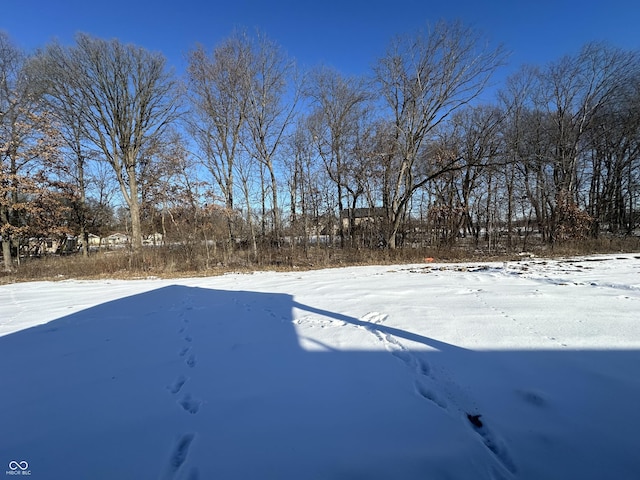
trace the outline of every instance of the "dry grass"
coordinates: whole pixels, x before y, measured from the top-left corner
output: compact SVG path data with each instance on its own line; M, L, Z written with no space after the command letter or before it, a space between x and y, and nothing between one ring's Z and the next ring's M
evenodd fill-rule
M0 284L37 280L92 279L114 278L121 279L131 279L152 277L165 278L204 276L214 276L233 271L245 272L263 270L289 271L363 265L410 263L421 263L431 257L437 262L500 261L520 259L516 252L507 253L505 249L488 251L461 246L442 248L379 250L330 248L324 246L304 249L283 248L263 250L256 261L248 251L236 251L232 253L218 252L218 257L214 258L205 251L187 247L157 248L146 249L136 256L125 250L97 252L86 258L79 255L25 259L14 272L0 274ZM634 237L617 238L611 237L556 245L552 247L540 245L529 250L538 256L547 257L574 256L601 253L640 252L640 238Z
M601 238L595 239L586 239L579 241L569 241L554 246L549 253L555 256L572 256L605 253L640 252L640 237L627 236L623 237L609 236L602 236Z

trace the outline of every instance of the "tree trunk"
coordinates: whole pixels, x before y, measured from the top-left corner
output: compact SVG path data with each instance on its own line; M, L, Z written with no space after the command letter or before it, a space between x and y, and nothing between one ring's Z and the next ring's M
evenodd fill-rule
M399 230L401 221L401 216L400 209L393 207L392 210L392 215L389 222L390 227L390 231L387 240L387 247L392 250L395 250L397 247L397 234Z
M272 192L272 206L273 210L272 214L273 220L273 231L275 243L280 248L280 238L279 217L277 195L277 180L274 171L273 165L270 160L267 165L270 175L271 184Z
M11 247L11 236L7 233L2 236L2 240L3 264L4 264L3 271L8 272L12 272ZM9 212L6 206L0 206L0 225L9 225Z
M242 187L244 194L247 207L247 215L246 219L249 230L251 242L252 258L254 262L258 262L258 253L256 235L255 226L253 220L253 215L251 206L251 202L249 186L247 178L243 177L242 180Z
M3 266L3 271L8 272L12 271L11 248L11 242L10 238L4 238L3 236L2 245L3 259L4 259L3 263L4 267Z
M132 248L135 253L140 253L142 249L142 236L140 212L140 205L138 195L138 186L136 176L135 167L130 167L127 172L129 181L129 194L127 199L129 208L131 222L132 234L131 242Z
M80 206L79 204L80 216L79 220L80 228L80 237L82 240L82 253L83 257L88 257L89 250L88 239L88 233L86 229L87 219L86 196L84 176L84 158L79 155L77 161L78 186L80 195Z

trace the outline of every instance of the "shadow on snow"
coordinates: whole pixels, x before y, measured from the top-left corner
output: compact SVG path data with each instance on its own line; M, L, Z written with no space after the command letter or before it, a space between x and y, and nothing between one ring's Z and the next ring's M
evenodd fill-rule
M0 462L27 461L34 478L182 478L191 480L221 478L365 478L522 478L633 478L640 470L635 448L640 419L636 402L640 397L639 381L630 365L640 365L639 351L473 351L384 324L383 319L360 319L298 303L290 295L171 286L106 303L0 339L3 386L0 398ZM366 351L345 351L312 339L313 351L303 349L293 319L293 309L304 311L312 327L359 329L377 347Z

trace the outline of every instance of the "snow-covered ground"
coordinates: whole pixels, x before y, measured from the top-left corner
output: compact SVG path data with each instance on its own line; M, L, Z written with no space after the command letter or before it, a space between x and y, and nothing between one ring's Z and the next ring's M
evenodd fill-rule
M40 282L0 286L0 474L46 479L498 479L640 479L640 255L626 254L562 260L530 259L512 263L363 267L304 272L239 274L184 280L86 281Z

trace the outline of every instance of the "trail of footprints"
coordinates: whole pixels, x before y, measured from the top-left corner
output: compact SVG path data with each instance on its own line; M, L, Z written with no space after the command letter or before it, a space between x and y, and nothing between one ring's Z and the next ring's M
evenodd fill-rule
M166 480L182 479L191 480L198 480L199 476L197 469L193 468L187 473L183 473L188 456L189 449L197 434L189 432L181 435L175 445L169 459L169 465L165 475ZM179 314L182 324L178 331L184 343L177 354L189 370L197 367L197 358L193 346L193 338L189 332L189 319L184 313L193 310L187 299L183 304ZM189 380L186 375L180 374L167 388L170 394L177 397L176 402L184 412L194 415L198 413L203 402L185 390ZM231 300L249 312L253 309L250 304L241 304L237 298ZM278 317L276 313L267 307L264 311L274 318ZM280 321L286 321L286 317L280 316Z
M185 465L191 445L196 436L192 431L180 435L169 457L169 465L165 472L164 479L171 480L178 478L189 480L198 480L199 474L197 468L191 468L187 473ZM184 391L189 379L186 375L180 373L171 384L166 387L170 394L177 397L176 404L186 413L194 415L198 413L202 405L202 401L192 396L192 394ZM182 324L177 333L182 336L183 345L178 352L178 356L183 361L186 368L191 369L195 368L197 364L197 358L193 350L193 339L188 331L189 319L185 313L193 310L186 299L181 309L179 315Z
M375 325L381 325L388 317L385 313L371 312L362 317L361 321L370 325L356 325L356 328L364 329L382 343L386 351L399 360L413 372L415 392L421 397L444 410L466 420L470 426L481 438L485 446L489 449L504 468L512 474L516 472L515 466L503 443L499 441L482 420L480 415L464 412L456 404L451 405L435 391L437 380L427 362L413 353L392 335L375 328ZM186 462L191 444L196 436L196 433L184 433L177 441L169 460L169 467L166 479L175 479ZM176 403L187 413L196 415L199 411L203 402L188 393L182 393L189 378L181 374L166 388L171 394L179 397ZM180 314L183 324L178 333L182 335L185 343L178 353L187 368L196 368L197 358L193 350L192 339L188 332L189 319L183 313L193 309L188 306ZM185 476L180 477L189 480L199 480L198 470L194 468ZM338 322L315 319L311 322L347 325L344 321ZM296 320L295 323L306 323L310 318ZM245 309L250 310L250 305L244 305ZM494 471L496 475L501 476L500 472ZM274 317L274 312L267 310Z
M439 407L445 409L447 408L446 401L436 394L432 387L434 381L429 364L422 359L415 356L390 334L382 333L373 327L360 327L375 336L377 340L381 342L389 353L405 364L408 368L414 372L415 379L414 384L415 391L422 397L432 402ZM371 312L362 317L361 320L374 325L383 323L387 319L387 315L375 312Z
M197 358L193 350L192 344L193 340L192 336L188 332L189 320L184 312L194 309L188 305L179 313L183 326L179 329L178 334L183 335L183 340L185 343L179 351L178 354L188 368L195 368L197 364ZM202 403L201 401L192 397L190 393L185 393L177 402L185 411L191 414L197 414ZM180 394L188 380L187 376L180 374L167 388L171 394L176 395Z
M549 341L559 345L562 347L567 347L568 345L555 337L547 335L537 330L530 325L525 325L515 317L487 302L484 296L481 295L483 291L482 289L472 289L468 291L472 293L477 302L481 304L482 306L491 310L497 314L513 322L521 328L525 328L530 332Z
M412 371L414 378L414 386L416 394L452 415L462 419L481 439L484 444L506 471L507 475L516 473L516 467L503 442L496 437L477 412L465 412L455 403L455 399L449 398L454 403L449 403L440 395L436 391L438 382L428 362L413 353L391 334L385 333L383 329L378 329L374 325L381 325L388 317L385 313L371 312L363 316L360 320L368 325L356 325L356 328L363 329L373 335L378 341L382 343L386 351L403 363L406 367ZM493 473L499 478L503 478L502 472L494 469ZM295 323L306 323L310 318L295 320ZM311 322L328 323L323 320L315 319ZM327 322L331 324L336 324L335 320ZM344 322L338 323L343 326L348 325Z

